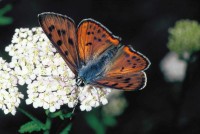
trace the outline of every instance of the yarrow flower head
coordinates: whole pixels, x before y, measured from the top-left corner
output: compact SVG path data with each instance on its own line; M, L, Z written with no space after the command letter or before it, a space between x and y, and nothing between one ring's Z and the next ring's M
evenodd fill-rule
M5 114L12 113L10 114L15 115L16 111L16 107L18 107L20 103L21 100L19 100L24 98L23 94L18 91L17 84L17 78L13 75L14 73L9 66L9 65L6 61L1 58L0 59L0 92L0 109L2 109L3 110Z
M13 74L16 78L18 84L23 85L26 83L28 86L26 104L32 104L34 108L42 107L51 111L49 112L54 112L58 109L65 104L72 109L79 101L80 105L80 109L83 111L90 111L93 107L97 107L102 104L104 105L108 103L106 96L110 93L111 89L95 87L89 85L84 87L76 87L75 82L74 75L62 58L57 52L56 54L56 49L52 45L49 40L43 32L41 28L34 28L30 29L26 28L19 28L21 29L16 29L11 44L5 49L9 54L13 58L9 64L10 69L14 70Z
M181 56L187 53L190 55L195 52L198 52L200 49L200 25L197 21L191 20L180 20L176 22L175 26L169 29L169 33L168 48L172 51L176 52L177 53Z

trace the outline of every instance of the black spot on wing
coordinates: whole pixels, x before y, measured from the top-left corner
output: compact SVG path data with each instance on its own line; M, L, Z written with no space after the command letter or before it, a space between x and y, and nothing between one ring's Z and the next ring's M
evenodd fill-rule
M137 56L132 56L132 59L135 59L136 57Z
M124 78L124 83L129 83L131 79L132 78L126 78L125 80Z
M73 46L74 44L73 40L69 37L68 39L68 43Z
M57 30L57 32L59 36L67 34L66 33L66 31L62 29L63 30Z
M68 56L68 51L65 51L65 55Z
M87 31L87 35L90 35L92 33L88 32Z
M110 83L108 82L105 82L101 84L106 85Z
M51 32L56 28L54 27L56 26L52 25L48 27L49 31Z
M117 79L122 79L124 77L120 76L118 77L115 78Z
M104 34L102 34L102 38L105 38L107 36Z
M136 68L136 65L133 65L132 68Z
M58 40L57 43L58 46L61 46L62 45L62 41L60 40Z
M130 78L127 78L123 80L127 81L130 81L132 79Z
M47 35L50 40L52 38L52 34L50 33Z
M102 30L98 29L97 33L101 33L101 31Z
M110 86L114 87L119 84L117 83L115 83Z
M134 84L131 83L127 85L126 88L130 87Z

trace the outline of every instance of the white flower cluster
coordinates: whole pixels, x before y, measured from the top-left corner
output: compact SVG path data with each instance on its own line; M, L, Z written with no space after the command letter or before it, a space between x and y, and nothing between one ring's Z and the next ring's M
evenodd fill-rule
M162 60L160 64L161 71L162 71L165 77L166 81L171 82L182 82L184 80L186 71L187 63L183 60L179 59L178 54L174 53L175 52L171 52L167 54Z
M107 88L94 87L90 85L88 85L83 88L79 88L80 90L79 99L81 104L80 107L80 108L83 112L84 110L89 111L93 108L91 107L96 107L100 106L100 103L104 105L106 105L108 102L107 97L106 99L107 95L111 92L111 89Z
M69 107L73 107L75 102L76 97L77 98L76 94L73 94L73 89L75 89L72 85L72 80L67 81L65 82L59 77L55 78L51 77L37 77L37 80L34 81L28 85L28 89L27 91L28 95L28 99L26 99L26 104L30 104L33 103L33 108L42 107L45 109L49 109L51 112L55 112L57 110L55 109L60 109L60 106L64 104L68 104Z
M0 109L2 109L3 110L5 114L12 113L10 114L15 115L16 111L16 107L18 107L20 103L20 99L23 99L23 94L18 91L17 84L17 79L14 75L14 71L11 70L8 63L4 60L1 57L0 60L0 93Z
M12 43L5 49L9 54L13 58L9 64L10 68L14 71L14 76L18 79L18 84L23 85L26 83L28 86L26 104L33 104L33 108L42 107L45 109L49 109L53 113L63 105L66 104L71 108L75 106L78 101L81 105L79 109L89 111L93 108L91 107L96 107L101 104L105 105L107 102L106 95L110 93L110 89L100 88L95 89L91 86L87 86L83 88L79 88L75 86L75 82L74 75L68 67L62 58L56 51L56 50L52 45L49 40L43 32L41 28L34 28L30 29L26 28L19 28L21 29L16 29L13 38Z

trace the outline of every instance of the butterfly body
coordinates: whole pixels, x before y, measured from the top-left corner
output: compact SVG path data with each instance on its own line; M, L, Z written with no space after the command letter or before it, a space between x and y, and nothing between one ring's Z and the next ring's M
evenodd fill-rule
M84 66L79 70L78 77L80 77L83 81L85 84L89 84L94 81L96 80L94 79L98 79L102 77L103 77L104 72L106 69L106 65L108 65L111 61L112 59L116 54L118 50L118 48L116 47L114 47L110 49L105 52L99 57L95 60L92 60L90 61Z
M68 66L75 75L76 79L76 86L83 86L89 84L96 86L100 86L123 90L128 91L143 89L145 87L147 80L146 75L144 71L148 68L150 64L149 60L145 56L138 52L134 50L131 46L121 45L119 37L115 36L104 26L98 22L92 19L86 19L82 20L76 29L74 21L70 18L60 14L47 12L45 13L39 14L39 22L44 32L57 50L60 54Z

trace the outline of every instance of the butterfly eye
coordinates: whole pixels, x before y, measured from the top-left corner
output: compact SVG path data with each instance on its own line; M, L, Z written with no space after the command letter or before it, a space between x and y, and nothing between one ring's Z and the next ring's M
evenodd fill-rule
M86 85L82 82L79 86L82 87Z
M85 85L84 81L80 78L77 78L76 81L76 85L80 87L86 86Z

